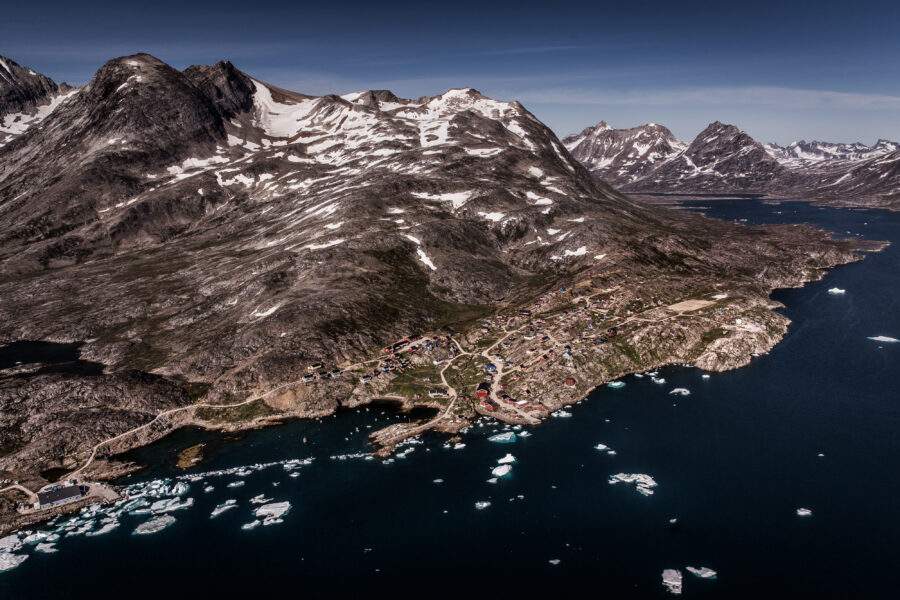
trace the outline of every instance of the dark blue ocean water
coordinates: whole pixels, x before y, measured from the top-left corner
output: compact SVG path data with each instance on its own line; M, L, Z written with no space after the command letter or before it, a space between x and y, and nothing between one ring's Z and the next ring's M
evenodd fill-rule
M131 531L147 517L125 517L119 529L104 536L62 538L56 554L33 553L23 565L0 575L0 598L73 597L311 597L364 595L402 597L535 597L549 591L560 597L667 598L660 577L663 568L711 567L719 578L708 582L685 573L685 598L897 598L900 525L900 344L882 344L866 338L882 334L900 339L900 214L815 208L801 202L767 206L754 199L692 202L711 216L757 223L808 222L848 235L892 241L895 245L858 263L834 269L823 281L775 293L793 322L785 341L744 369L703 379L699 370L680 368L663 369L666 386L629 376L623 389L601 389L571 410L572 418L552 418L512 444L495 444L485 439L495 428L476 428L465 436L463 450L446 449L440 436L430 435L410 454L389 464L363 459L333 460L331 455L366 451L366 426L377 412L348 412L320 421L295 422L246 434L241 439L223 442L217 434L182 431L136 454L152 466L127 481L177 475L171 464L171 450L210 440L211 455L194 472L293 458L317 457L293 479L279 466L247 475L245 487L230 490L223 485L237 477L210 479L216 490L205 495L202 482L191 485L194 507L172 513L178 522L154 536L132 536ZM293 504L283 523L244 531L239 527L252 519L248 499L260 493ZM658 483L654 496L644 497L626 484L608 485L609 475L620 472L650 474ZM490 468L508 451L518 459L509 478L490 485ZM209 510L228 497L238 499L240 507L210 521ZM692 390L686 398L667 394L675 386ZM616 450L614 456L593 449L600 442ZM797 517L798 507L811 508L812 517ZM827 294L830 287L846 288L845 296ZM473 506L481 499L493 503L482 511ZM667 526L671 517L679 518L679 530Z

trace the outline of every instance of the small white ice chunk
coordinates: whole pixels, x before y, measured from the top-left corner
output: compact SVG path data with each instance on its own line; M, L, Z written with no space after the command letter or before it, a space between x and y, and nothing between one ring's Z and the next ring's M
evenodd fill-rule
M807 517L812 515L812 513L811 509L805 508L799 508L796 510L796 514L801 517Z
M696 576L703 579L713 579L717 577L717 572L709 568L705 567L695 568L687 565L686 570Z
M511 472L512 468L509 464L503 464L492 469L492 474L496 477L505 477Z
M490 506L492 504L488 501L479 501L475 503L475 508L478 510L482 510Z
M682 581L683 577L681 571L676 569L665 569L662 573L662 582L669 592L675 595L680 595L682 592Z
M638 492L646 496L652 495L657 484L651 476L645 474L635 473L619 473L610 477L609 484L615 484L619 482L630 483L634 483Z

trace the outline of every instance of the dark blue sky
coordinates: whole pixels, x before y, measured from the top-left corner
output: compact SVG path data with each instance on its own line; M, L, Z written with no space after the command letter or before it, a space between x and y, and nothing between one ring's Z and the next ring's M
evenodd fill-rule
M620 128L655 121L669 126L680 138L690 139L713 119L734 123L762 141L786 143L798 138L873 142L880 136L900 141L900 1L814 2L792 0L744 2L632 1L555 4L420 1L416 2L281 2L268 0L204 3L160 1L135 5L92 2L20 2L4 7L0 21L0 53L60 81L83 85L107 59L144 50L179 68L227 58L254 77L291 89L317 95L385 87L406 98L437 94L451 87L471 86L499 99L518 99L562 136L603 119Z

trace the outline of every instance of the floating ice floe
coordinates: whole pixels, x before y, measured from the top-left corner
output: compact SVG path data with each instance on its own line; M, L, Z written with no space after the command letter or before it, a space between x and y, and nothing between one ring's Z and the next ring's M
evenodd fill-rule
M812 515L812 513L811 509L805 508L799 508L796 510L796 514L801 517L807 517Z
M845 294L846 290L840 288L834 287L827 290L829 294L836 295L841 295Z
M700 376L704 379L709 379L710 377L710 375L708 374L702 374L702 376Z
M464 448L465 448L466 444L464 443L456 443L453 447L454 450L460 450Z
M475 503L475 508L478 510L482 510L490 506L492 502L486 501L479 501Z
M232 488L236 488L245 485L245 481L235 481L228 484L227 483L227 487Z
M253 521L242 525L241 528L243 530L249 530L253 529L257 527L261 524L260 520L257 519Z
M600 443L599 443L594 447L596 450L603 451L608 449L608 446L604 444Z
M491 484L495 484L498 482L498 478L496 477L492 477L487 480L486 481L486 482Z
M512 454L508 453L503 457L497 460L497 462L502 465L505 464L512 464L516 462L516 459Z
M548 563L555 566L560 564L561 560L559 559L551 559L547 561L549 562Z
M255 516L262 519L262 525L265 526L283 522L282 517L289 512L291 505L287 500L282 502L278 502L265 504L256 509L254 513Z
M250 499L250 504L265 504L271 502L272 498L266 498L263 493L256 496Z
M214 486L209 485L203 488L204 493L209 493L215 490Z
M488 441L499 443L510 443L515 442L517 438L516 433L512 432L502 432L504 433L499 433L488 438Z
M675 388L668 393L671 395L678 395L687 396L691 394L690 390L683 388L678 387L680 388Z
M214 508L210 515L210 518L214 518L223 513L233 508L237 508L237 501L234 499L228 499Z
M0 553L0 572L4 572L12 569L22 564L29 556L25 554L18 554L3 552L5 553Z
M669 592L676 595L680 595L682 592L682 583L683 577L681 571L676 569L665 569L662 573L662 582Z
M170 515L162 515L151 519L137 526L133 533L139 535L152 534L160 531L175 523L176 519Z
M42 541L50 535L50 533L45 531L37 531L39 532L30 533L23 538L21 543L33 545L38 543Z
M47 554L57 552L58 550L55 545L56 544L50 543L40 543L35 546L35 551Z
M522 431L519 435L521 437L528 437L532 435L530 432L526 431Z
M443 479L439 478L433 480L433 483L438 484L443 483L444 481Z
M888 336L881 335L877 336L868 337L867 339L878 342L889 343L896 343L900 342L900 340Z
M666 380L663 378L652 376L651 379L653 383L661 385L666 383Z
M717 572L709 568L705 567L695 568L687 565L686 570L694 575L699 578L706 579L715 579L717 576Z
M0 554L5 553L12 553L22 547L23 543L17 534L13 534L0 539Z
M189 497L183 500L176 498L169 498L156 501L150 505L150 511L156 514L166 513L187 508L193 505L194 501L193 497Z
M615 484L619 482L630 483L634 483L638 492L646 496L652 495L657 484L651 476L644 474L633 474L619 473L610 477L609 484Z
M612 381L607 384L608 387L614 389L618 389L622 388L626 385L625 382L619 381Z
M118 528L120 524L118 520L114 519L107 519L102 521L100 527L97 529L87 532L86 536L97 536L106 534Z
M492 469L492 475L499 478L507 476L511 472L512 468L509 464L503 464Z
M559 410L552 413L551 414L552 417L563 418L571 417L572 413L565 410Z

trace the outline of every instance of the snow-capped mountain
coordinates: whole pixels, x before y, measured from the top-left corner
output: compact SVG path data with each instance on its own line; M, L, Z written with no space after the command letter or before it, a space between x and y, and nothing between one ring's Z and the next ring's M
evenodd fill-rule
M898 206L900 185L894 162L900 148L897 143L882 139L873 145L796 141L785 148L771 143L763 146L737 127L716 122L711 124L688 145L678 142L665 127L647 126L617 131L602 121L598 126L586 128L582 133L565 137L564 142L575 157L598 177L627 192L733 193L738 192L769 193L824 200L851 205Z
M42 120L60 104L72 90L65 84L58 85L48 78L30 69L22 67L10 59L0 56L0 146L4 145L14 138Z
M815 141L796 141L784 147L774 143L765 144L766 151L783 165L794 168L812 165L826 161L838 160L857 161L864 161L900 150L900 144L883 139L879 139L873 146L868 146L859 142L853 143L834 143Z
M633 191L656 191L662 189L674 191L709 192L736 192L751 191L767 186L787 173L787 169L770 156L760 144L747 134L736 127L716 121L701 132L686 149L655 166L643 176L623 185L621 189Z
M602 120L597 126L585 128L581 133L567 136L562 141L573 157L608 183L615 186L631 182L643 176L657 165L684 151L689 145L677 139L666 127L653 123L628 129L615 129Z

